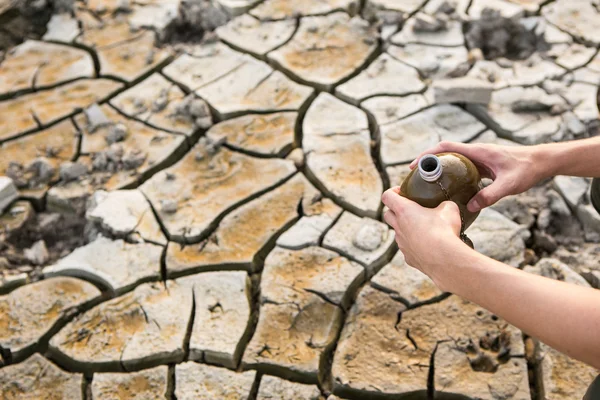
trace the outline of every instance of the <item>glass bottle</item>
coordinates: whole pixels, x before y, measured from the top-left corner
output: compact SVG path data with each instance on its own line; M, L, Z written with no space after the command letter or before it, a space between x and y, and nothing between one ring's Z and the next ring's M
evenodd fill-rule
M401 185L401 195L427 208L435 208L445 201L453 201L458 205L461 216L461 238L473 248L473 245L464 232L478 216L480 212L472 213L467 208L467 204L482 187L481 177L477 168L469 159L462 155L455 153L442 153L437 155L429 154L424 156L419 160L417 168L412 170Z
M591 202L595 209L600 213L600 178L594 178L592 182L591 191Z

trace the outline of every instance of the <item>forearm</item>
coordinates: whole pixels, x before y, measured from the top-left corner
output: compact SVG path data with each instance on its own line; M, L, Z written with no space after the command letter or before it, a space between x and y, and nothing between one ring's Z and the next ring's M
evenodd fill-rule
M442 276L433 277L436 282L441 282L444 289L456 294L489 310L530 335L574 358L600 369L600 290L581 287L527 273L485 257L470 249L460 250L449 266L437 269Z
M537 164L540 166L540 174L545 178L560 175L588 177L600 177L600 136L593 138L560 143L545 144L532 147L532 151Z

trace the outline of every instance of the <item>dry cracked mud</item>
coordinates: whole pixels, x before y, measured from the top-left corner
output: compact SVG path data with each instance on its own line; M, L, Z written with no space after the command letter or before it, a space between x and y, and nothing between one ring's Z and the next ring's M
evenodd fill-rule
M0 176L9 176L15 188L0 215L0 394L1 399L306 399L317 400L426 399L550 400L580 398L598 371L553 350L476 305L439 290L429 278L406 263L382 217L381 193L408 175L408 164L422 149L443 140L521 146L595 136L599 131L597 95L600 82L600 15L593 0L298 0L150 0L24 1L0 0ZM600 287L600 218L591 210L586 179L558 177L484 211L467 232L479 252L528 272L582 286ZM452 88L467 81L473 91Z

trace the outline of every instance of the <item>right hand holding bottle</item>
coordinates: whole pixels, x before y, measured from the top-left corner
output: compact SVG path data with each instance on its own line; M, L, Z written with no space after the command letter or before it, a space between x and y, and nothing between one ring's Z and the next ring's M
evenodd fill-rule
M477 166L482 177L492 179L493 183L480 191L470 201L467 207L471 212L477 212L484 208L494 204L505 196L522 193L532 187L543 178L543 171L536 161L531 147L523 146L505 146L490 144L467 144L454 142L442 141L436 146L420 154L410 165L411 170L415 168L419 159L426 154L435 154L447 152L453 152L461 154L468 158Z

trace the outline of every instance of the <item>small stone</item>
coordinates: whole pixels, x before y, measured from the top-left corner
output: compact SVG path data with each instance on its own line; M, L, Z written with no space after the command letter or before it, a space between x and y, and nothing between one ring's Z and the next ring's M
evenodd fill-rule
M72 373L64 371L46 359L41 354L36 353L24 361L18 364L10 365L0 369L0 392L5 400L20 399L26 400L31 399L59 399L82 400L84 399L82 388L84 379L82 374L76 373Z
M539 213L537 219L537 227L542 230L546 230L550 225L552 216L552 212L553 211L548 208L543 208Z
M24 254L27 259L31 262L36 265L42 265L46 263L49 257L48 251L45 243L43 240L36 241L31 248L24 250Z
M168 93L166 90L161 90L159 97L153 100L150 109L154 113L163 111L167 106L169 102L168 95L167 97Z
M127 151L124 155L122 159L123 165L124 170L133 170L137 169L143 165L146 160L147 156L148 155L139 149L133 149Z
M360 228L352 240L353 245L363 250L368 251L372 251L380 247L384 239L382 231L378 226L366 224Z
M65 162L60 165L59 173L62 181L67 182L73 181L77 180L88 173L88 167L84 164L77 162Z
M53 14L46 28L46 32L43 37L43 40L48 41L67 42L72 42L80 33L78 21L68 13Z
M436 18L431 17L427 18L430 22L424 21L425 17L420 20L424 22L419 22L419 18L416 16L407 21L400 32L399 32L391 38L392 43L399 45L414 44L419 44L433 46L463 46L465 41L462 30L462 25L460 21L452 20L445 22L438 22ZM415 26L427 28L424 30L415 29Z
M122 145L118 143L114 143L110 145L110 146L105 152L105 154L108 160L113 162L114 163L120 163L124 153L124 149Z
M177 212L178 206L178 204L176 200L168 199L164 199L160 201L161 207L162 212L169 214L173 214Z
M192 116L198 118L210 116L210 112L208 107L206 103L200 99L196 98L192 98L192 99L189 104L189 111Z
M434 96L436 104L445 103L472 103L487 104L490 102L493 90L493 85L488 82L468 77L451 79L441 80L435 80L433 83Z
M237 373L224 368L220 368L208 365L191 362L186 362L175 366L175 375L176 383L175 395L178 400L190 400L245 399L249 397L252 390L256 375L256 371L248 371L241 373Z
M436 32L446 30L448 27L448 19L444 14L433 16L420 12L415 15L415 22L412 27L413 31L418 32Z
M394 240L394 232L387 225L375 220L367 218L361 218L348 212L344 212L337 222L326 234L323 241L323 246L339 252L344 255L359 262L367 267L371 269L384 258L391 251Z
M86 117L88 129L90 133L94 133L97 129L111 124L111 122L104 113L98 104L95 103L83 110Z
M600 242L600 215L596 209L590 204L581 204L577 206L576 213L577 217L583 226L586 240L590 242Z
M533 232L533 249L544 251L548 254L552 254L556 250L558 246L556 240L552 236L545 232L537 230Z
M106 170L109 161L106 152L98 152L93 155L92 166L94 171L102 171Z
M129 0L117 0L116 7L117 10L126 12L131 10L131 1Z
M45 184L51 181L55 172L55 169L52 165L47 158L39 157L34 160L27 166L27 170L33 173L33 179L29 182L35 186Z
M119 123L117 124L112 124L109 129L105 137L106 142L109 146L115 143L124 141L127 136L128 132L127 127L124 125Z
M12 179L8 177L4 176L0 176L0 215L2 215L7 207L15 200L17 199L19 195L16 187Z

